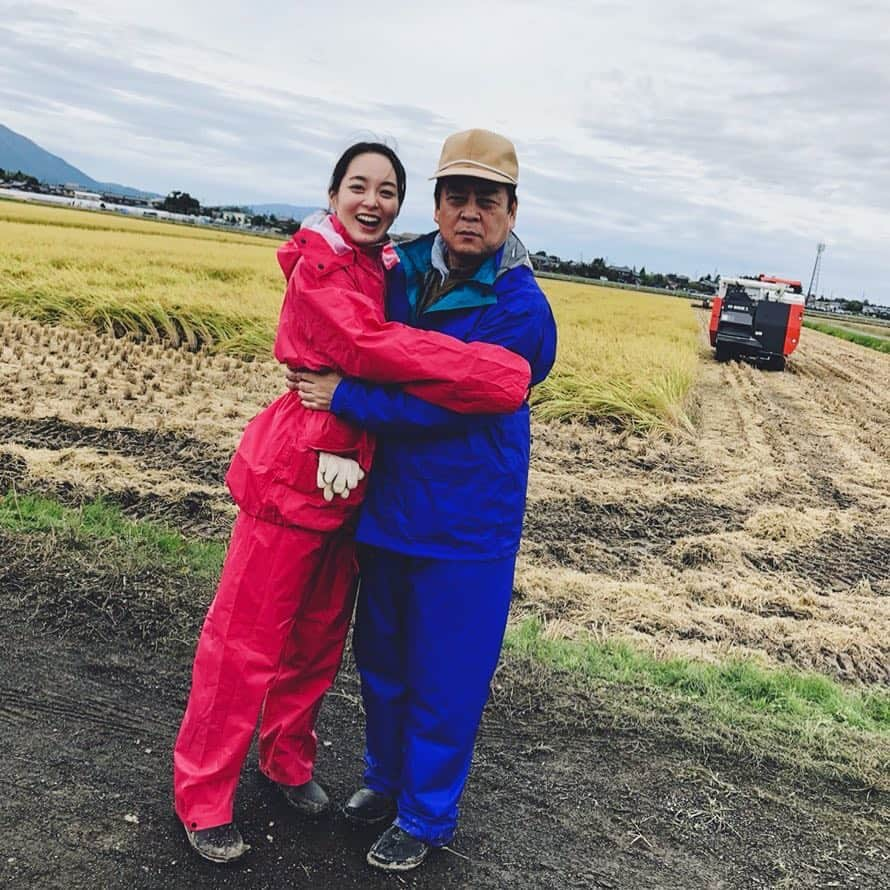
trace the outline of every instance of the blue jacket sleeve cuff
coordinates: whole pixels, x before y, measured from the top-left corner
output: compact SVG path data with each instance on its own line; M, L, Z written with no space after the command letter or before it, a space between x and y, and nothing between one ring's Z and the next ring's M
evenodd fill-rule
M348 379L342 379L336 388L332 397L330 411L336 415L344 415L350 413L355 400L355 396L356 384Z

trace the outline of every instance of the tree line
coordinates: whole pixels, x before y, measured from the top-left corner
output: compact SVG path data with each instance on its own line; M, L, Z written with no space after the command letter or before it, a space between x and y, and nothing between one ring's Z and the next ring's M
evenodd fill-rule
M38 189L40 186L40 181L35 177L20 170L13 171L0 168L0 180L9 181L21 182L26 190Z
M548 256L546 251L539 251L531 256L532 264L537 268L562 274L598 280L606 279L611 282L627 283L660 289L682 287L683 290L705 294L715 293L717 281L707 274L698 281L694 281L685 276L674 273L649 273L644 266L640 268L620 269L609 265L603 257L598 257L588 262L560 259L554 256Z
M158 206L165 211L189 215L205 215L231 223L236 222L235 212L247 212L234 208L203 207L198 200L188 193L173 189ZM249 224L254 227L271 229L290 236L300 228L300 222L291 218L280 219L274 214L248 214Z

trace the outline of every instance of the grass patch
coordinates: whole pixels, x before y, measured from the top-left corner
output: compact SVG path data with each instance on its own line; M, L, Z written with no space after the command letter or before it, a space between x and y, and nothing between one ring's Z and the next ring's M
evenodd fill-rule
M0 500L0 551L5 555L0 567L0 613L7 609L26 615L29 621L62 635L73 633L93 646L112 640L133 640L149 649L185 653L191 651L216 584L226 547L220 541L195 541L162 524L128 520L113 506L99 500L72 509L46 498L8 494Z
M540 621L529 619L507 633L506 650L532 657L603 690L606 703L640 722L662 721L672 715L677 731L685 738L719 740L725 747L761 759L770 759L783 765L830 774L890 791L890 692L883 688L866 690L845 687L824 676L788 670L767 669L748 661L729 661L723 664L707 664L679 658L660 660L620 642L550 640L545 637Z
M803 323L805 327L884 353L890 354L890 339L884 337L871 335L839 326L822 322L805 319Z
M126 519L116 506L99 499L75 508L62 505L56 501L33 495L19 495L12 490L0 498L0 529L23 534L55 534L74 546L102 542L112 542L127 554L127 564L132 568L160 566L191 574L200 579L211 580L217 578L225 553L225 544L215 541L195 541L186 539L176 530L160 524Z

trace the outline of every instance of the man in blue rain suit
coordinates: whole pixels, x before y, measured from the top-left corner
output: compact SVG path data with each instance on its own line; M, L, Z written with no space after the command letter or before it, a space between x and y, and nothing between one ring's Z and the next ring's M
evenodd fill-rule
M354 636L354 647L366 713L366 768L363 785L345 805L350 820L367 825L396 818L367 853L370 865L388 870L406 870L420 865L431 847L447 845L455 832L459 801L469 772L475 738L503 641L524 512L530 452L529 405L512 414L476 416L454 414L392 388L334 376L301 375L298 388L305 405L323 409L378 433L377 453L359 523L361 583ZM523 355L531 365L533 385L545 379L555 359L556 331L551 310L532 273L526 249L512 232L517 208L518 163L512 142L487 130L469 130L446 139L435 175L435 219L440 231L397 246L400 259L388 282L388 318L421 328L440 331L467 341L490 341Z

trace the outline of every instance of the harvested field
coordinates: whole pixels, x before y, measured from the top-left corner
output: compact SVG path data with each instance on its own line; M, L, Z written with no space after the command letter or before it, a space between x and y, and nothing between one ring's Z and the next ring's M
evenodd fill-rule
M696 432L671 439L632 436L606 427L537 423L525 538L518 571L516 621L534 614L570 637L591 633L627 639L656 653L720 660L731 654L821 670L845 680L882 683L890 679L890 578L887 562L890 510L890 359L810 330L785 374L768 374L743 364L702 361L694 409ZM0 316L0 366L4 415L0 420L0 474L14 479L19 490L64 494L68 503L103 495L133 516L166 517L178 526L223 534L232 513L221 478L245 420L282 390L279 367L272 361L249 362L99 336ZM127 391L149 380L154 398L128 397Z
M718 664L733 656L817 671L857 689L890 683L890 357L808 330L784 375L712 361L704 343L704 314L690 308L702 331L689 431L668 436L631 434L614 426L536 421L526 533L517 574L513 623L537 618L547 639L623 641L662 658L681 656ZM33 887L389 886L392 882L368 873L361 858L371 838L348 831L339 818L321 825L297 824L247 767L239 798L243 827L255 849L245 868L222 874L189 858L169 808L169 753L187 687L189 654L213 582L184 566L153 570L115 545L63 532L40 536L0 529L0 616L11 667L0 707L2 822L26 826L0 862L0 882ZM458 842L406 883L416 887L883 887L890 857L886 844L890 813L887 788L797 775L692 734L671 716L638 704L624 687L588 687L572 677L508 654L499 670L475 762ZM0 491L44 495L71 506L100 497L134 519L164 520L197 541L224 541L233 514L221 478L246 419L283 389L279 366L42 325L0 313ZM322 713L320 775L341 800L359 775L361 720L355 675L349 665Z
M526 534L517 579L519 598L515 615L536 614L566 637L589 633L626 638L655 652L718 660L736 654L822 671L843 679L873 683L890 681L890 361L887 357L809 330L785 374L764 373L744 364L704 361L696 394L696 434L669 442L554 425L537 431Z
M164 344L138 343L128 337L116 339L86 330L74 330L61 326L49 326L4 314L0 315L0 394L4 399L4 416L29 420L56 419L79 426L113 431L107 435L133 436L130 429L145 433L181 433L202 444L201 451L228 456L247 420L282 389L279 366L270 359L243 362L231 357L177 349ZM146 441L138 450L150 453L153 449ZM50 434L57 442L61 434Z

